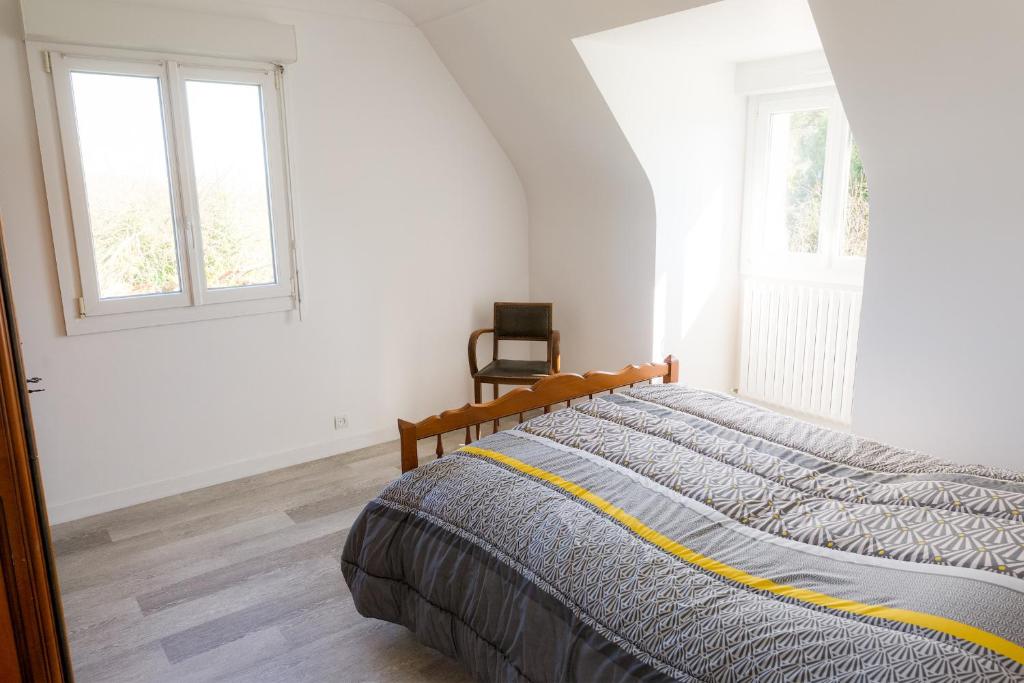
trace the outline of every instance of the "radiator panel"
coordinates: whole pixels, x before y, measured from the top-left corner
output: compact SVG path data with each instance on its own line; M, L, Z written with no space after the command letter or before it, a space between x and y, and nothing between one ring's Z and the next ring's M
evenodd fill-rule
M746 278L744 282L739 392L742 396L794 411L847 424L851 419L857 344L861 306L861 293L858 288Z

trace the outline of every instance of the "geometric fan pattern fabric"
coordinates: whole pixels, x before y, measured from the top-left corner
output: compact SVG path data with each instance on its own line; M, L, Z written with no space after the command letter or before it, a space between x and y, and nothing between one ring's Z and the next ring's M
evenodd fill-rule
M707 392L666 385L644 387L544 414L408 473L388 486L358 518L345 545L341 565L360 613L405 624L424 642L457 658L481 680L524 681L560 680L803 681L898 682L911 681L1024 681L1024 480L1016 473L950 464L806 426Z
M994 491L975 486L938 481L918 481L902 484L864 484L815 472L704 434L684 424L675 424L633 408L599 400L536 418L521 427L526 432L599 455L718 510L745 525L797 541L850 552L932 564L945 564L1010 574L1024 579L1024 524L1021 517L1024 494Z
M462 468L452 457L443 467L435 468L403 496L398 490L383 495L384 500L407 505L416 503L425 483L430 487L429 501L419 502L431 515L455 527L474 529L481 539L507 553L511 559L539 576L570 603L581 605L589 617L611 631L649 663L671 673L684 672L704 681L743 681L754 671L778 671L778 680L798 680L797 671L808 671L804 679L831 680L838 671L857 671L863 681L907 681L906 672L919 665L922 674L946 671L965 681L1013 681L1010 671L994 658L979 658L953 643L926 643L918 635L808 609L734 588L716 578L682 564L631 537L627 531L579 506L566 505L555 493L538 494L531 482L487 467ZM449 476L458 467L459 477Z
M755 436L817 456L823 460L881 472L978 475L983 478L1024 483L1024 472L967 463L946 461L915 451L898 448L851 434L828 429L768 410L740 400L736 397L669 384L651 384L628 390L627 395L668 407L685 414L699 416L736 433Z

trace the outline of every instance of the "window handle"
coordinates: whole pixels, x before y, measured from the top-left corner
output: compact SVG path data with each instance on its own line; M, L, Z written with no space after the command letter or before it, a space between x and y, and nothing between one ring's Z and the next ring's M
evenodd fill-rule
M188 246L191 251L195 251L195 233L193 221L189 218L186 218L185 222L186 232L186 239L188 243Z

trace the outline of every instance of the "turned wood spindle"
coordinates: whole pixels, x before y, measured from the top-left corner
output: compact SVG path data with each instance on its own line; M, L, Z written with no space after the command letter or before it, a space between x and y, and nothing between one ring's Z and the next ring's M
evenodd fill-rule
M540 409L547 415L563 402L571 410L573 400L585 398L591 400L603 393L614 395L616 388L634 387L645 382L673 384L679 381L679 362L669 355L663 363L651 363L640 366L628 366L617 373L591 372L582 375L560 374L540 380L532 387L518 389L490 403L475 403L434 415L415 423L404 420L397 420L401 441L401 457L402 471L407 472L418 466L417 447L420 440L436 437L436 451L438 458L444 455L443 434L465 430L467 443L472 439L472 427L476 427L476 439L480 438L483 425L490 421L496 433L500 427L499 418L517 416L521 424L532 411Z

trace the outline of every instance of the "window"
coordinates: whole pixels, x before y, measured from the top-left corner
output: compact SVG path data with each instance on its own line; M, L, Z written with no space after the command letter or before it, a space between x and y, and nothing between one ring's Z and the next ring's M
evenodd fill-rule
M771 276L802 277L860 283L868 236L869 217L868 186L860 155L834 87L798 92L751 97L744 227L744 268L748 273Z
M82 48L80 53L46 51L66 178L66 199L70 214L69 247L63 254L57 238L58 264L66 275L61 278L62 296L74 299L77 318L91 324L69 324L69 332L105 330L295 308L297 285L278 67L108 52Z

